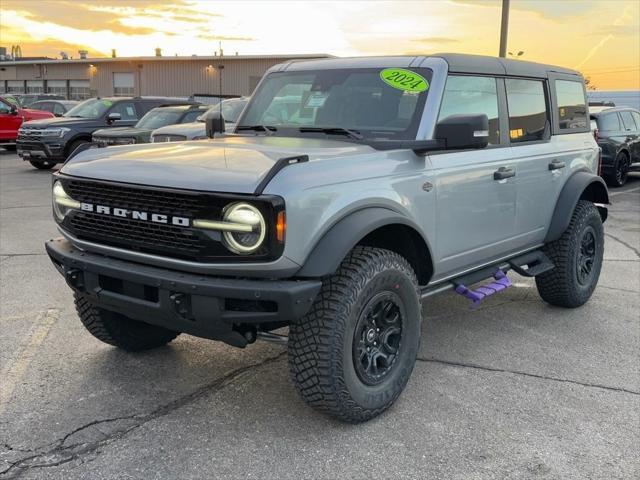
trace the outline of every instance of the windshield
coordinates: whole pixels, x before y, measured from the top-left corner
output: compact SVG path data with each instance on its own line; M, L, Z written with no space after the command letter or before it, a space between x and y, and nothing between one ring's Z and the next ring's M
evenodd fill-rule
M104 99L89 99L79 104L67 112L62 116L66 117L89 118L98 118L104 115L109 108L113 105L112 101Z
M291 72L278 72L270 74L261 84L240 120L239 131L254 126L275 126L272 133L278 135L314 135L318 132L310 132L308 128L321 129L346 129L361 134L364 139L414 139L428 90L432 72L428 69L373 68L369 69L343 69Z
M136 128L155 129L165 126L177 123L183 113L179 111L170 111L155 109L150 111L140 119L135 126Z
M222 115L226 123L236 123L241 113L249 100L244 98L242 99L228 99L221 102L221 104L212 107L197 118L197 122L205 122L206 118L206 113L210 111L222 108Z

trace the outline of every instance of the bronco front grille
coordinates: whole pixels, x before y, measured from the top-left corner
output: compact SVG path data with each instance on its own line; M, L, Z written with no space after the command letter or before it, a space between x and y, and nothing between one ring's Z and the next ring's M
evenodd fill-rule
M171 134L158 134L153 136L153 143L171 142L178 141L186 141L187 137L183 135Z
M204 261L214 261L232 258L236 261L268 260L281 253L281 248L272 250L268 241L255 254L248 256L236 256L223 245L221 233L168 223L162 223L112 215L79 209L70 212L61 225L79 239L135 251L189 260ZM126 186L121 184L68 179L63 177L62 182L65 190L73 199L96 206L100 205L111 208L165 215L172 217L203 218L220 220L224 206L241 199L235 195L193 192L145 187ZM261 209L266 218L275 218L274 205L271 201L255 201L255 196L251 202Z

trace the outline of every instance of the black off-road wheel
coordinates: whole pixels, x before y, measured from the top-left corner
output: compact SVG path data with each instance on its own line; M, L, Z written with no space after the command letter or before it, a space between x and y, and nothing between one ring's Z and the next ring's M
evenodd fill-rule
M554 262L555 268L536 277L536 285L539 293L543 300L553 305L568 308L574 308L583 305L591 296L598 282L603 260L604 244L604 230L600 214L594 204L580 199L573 213L569 226L559 239L546 245L543 250L546 255Z
M40 160L38 161L34 160L30 160L29 163L34 167L41 170L48 170L54 167L55 163L53 162Z
M83 296L78 294L74 294L76 310L81 321L85 327L94 337L103 342L128 351L139 351L151 349L162 346L170 342L178 336L179 332L133 320L123 315L96 307Z
M621 187L626 184L630 167L630 160L628 154L623 151L618 153L614 162L613 171L609 173L604 177L608 185L614 187Z
M290 326L288 351L290 370L297 390L307 404L342 421L356 423L370 420L383 412L393 404L406 385L414 366L420 342L421 304L416 276L408 262L401 256L385 249L366 247L357 247L345 258L336 274L324 279L322 288L308 314Z

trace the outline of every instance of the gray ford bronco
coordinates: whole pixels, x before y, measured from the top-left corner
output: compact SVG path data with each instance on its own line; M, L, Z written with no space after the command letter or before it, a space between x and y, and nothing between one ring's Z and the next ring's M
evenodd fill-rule
M600 151L590 130L583 80L578 72L552 66L487 57L443 53L439 55L337 59L291 62L272 67L265 75L231 133L224 133L224 120L214 108L207 119L208 140L77 150L53 178L53 212L62 237L45 243L48 255L74 292L78 315L89 332L102 341L132 352L165 345L182 332L242 347L259 339L288 342L289 365L295 386L307 404L347 422L363 422L384 412L401 394L413 369L420 343L423 300L450 290L472 305L511 286L507 271L534 278L541 298L550 304L573 309L587 302L596 287L602 264L608 192L598 173ZM274 331L288 326L288 336Z

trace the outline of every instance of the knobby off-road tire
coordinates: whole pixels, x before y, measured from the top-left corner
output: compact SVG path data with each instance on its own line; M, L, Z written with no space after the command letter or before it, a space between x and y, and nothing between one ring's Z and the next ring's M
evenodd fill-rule
M290 326L288 350L289 364L295 386L306 403L345 422L356 423L366 421L380 414L392 405L406 385L414 366L420 342L422 312L417 280L414 272L407 261L396 253L379 248L357 247L344 259L337 273L324 279L322 288L308 314Z
M41 170L48 170L54 167L56 163L52 162L46 161L39 160L41 161L31 160L28 162L34 167Z
M543 250L546 255L554 262L556 268L535 277L538 291L543 300L553 305L568 308L574 308L583 305L591 296L597 284L602 265L604 246L604 230L600 215L594 204L580 199L573 213L569 226L559 239L546 245Z
M160 327L133 320L123 315L96 307L84 297L76 293L74 299L77 313L86 329L95 337L103 342L128 351L138 351L150 349L165 345L177 337L180 333Z

